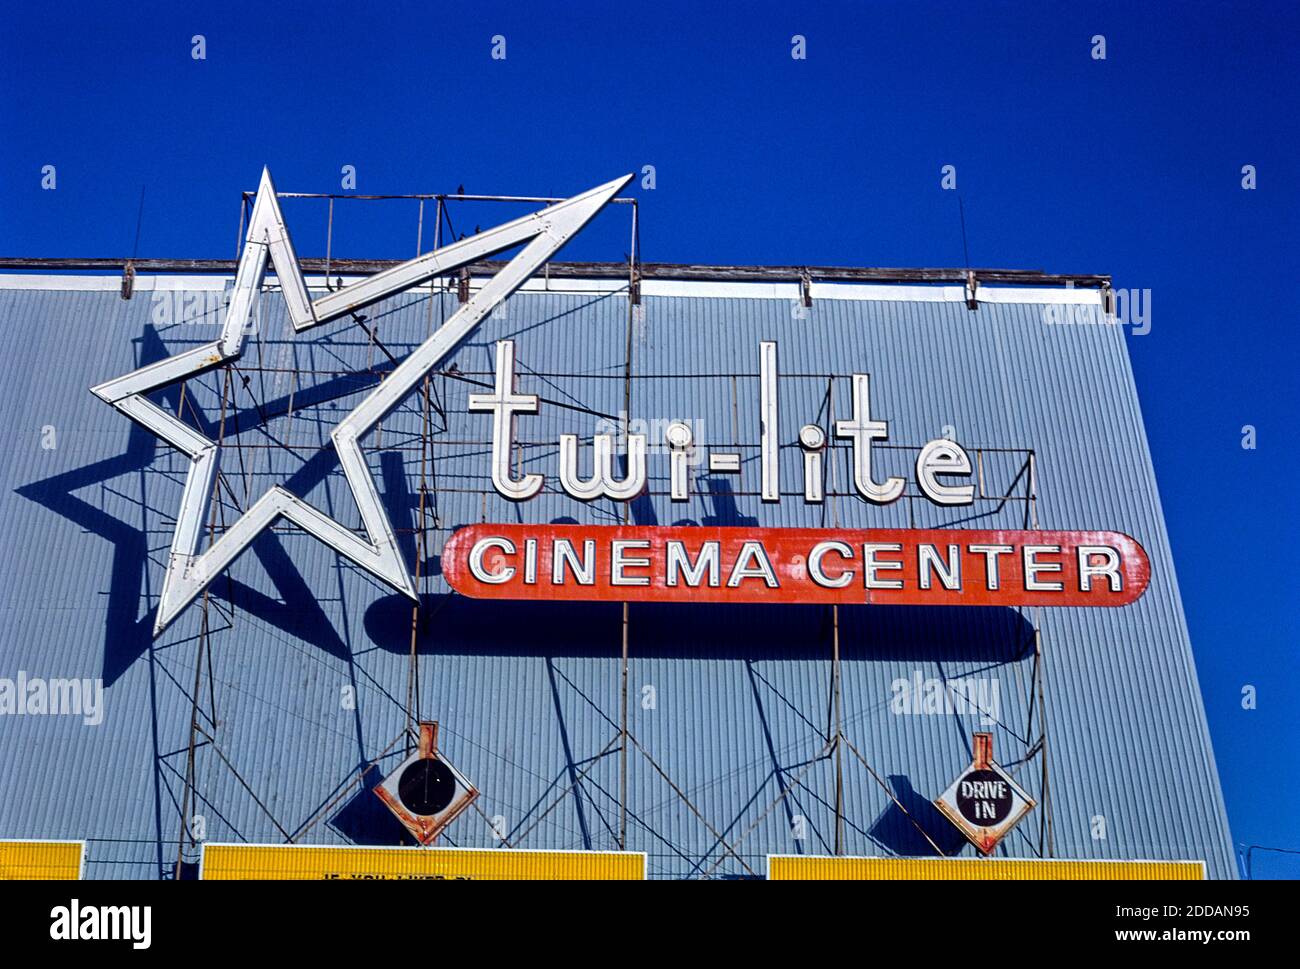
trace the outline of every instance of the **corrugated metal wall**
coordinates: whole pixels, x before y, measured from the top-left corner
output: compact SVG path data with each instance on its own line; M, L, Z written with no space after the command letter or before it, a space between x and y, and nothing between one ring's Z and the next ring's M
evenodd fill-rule
M1040 803L997 853L1089 859L1205 859L1210 878L1234 875L1228 830L1153 472L1120 327L1045 324L1043 304L821 299L805 311L780 298L647 297L631 328L631 417L694 420L699 440L743 452L743 475L697 478L698 498L682 506L654 496L631 504L633 522L826 526L1025 527L1028 450L1035 451L1040 527L1113 529L1137 537L1152 559L1151 587L1137 603L1117 610L841 608L843 730L854 751L842 749L845 854L932 854L897 802L949 853L974 851L928 804L970 760L971 731L992 729L997 758ZM88 838L88 877L167 877L175 865L193 710L198 714L193 808L209 841L399 844L401 831L367 787L347 787L373 758L386 770L401 760L407 712L412 606L315 540L286 526L262 538L211 588L209 655L195 675L203 608L195 604L155 643L149 630L186 462L88 393L89 386L214 337L218 310L168 326L173 303L144 286L129 303L112 292L0 289L0 322L11 341L3 361L0 512L5 598L0 610L0 676L104 677L105 717L97 727L73 717L0 717L0 837ZM624 410L629 320L625 295L520 293L490 318L430 382L427 550L417 541L424 399L413 394L365 448L409 563L421 560L417 713L441 723L440 747L484 794L447 832L445 844L493 847L492 822L518 847L615 849L620 827L621 606L479 602L451 597L437 570L440 547L455 526L478 521L618 522L622 506L578 503L555 489L555 442L562 431L588 435ZM734 607L631 605L627 848L648 853L650 877L762 875L765 854L830 853L835 845L836 759L825 757L831 697L830 609L802 606ZM278 482L354 528L360 521L328 444L328 432L378 378L455 308L454 294L394 298L366 312L383 347L350 320L290 339L278 295L265 300L259 334L225 387L225 522ZM873 417L890 420L890 443L914 447L943 434L985 452L986 491L1013 499L945 511L919 498L880 508L849 497L807 507L795 493L774 507L757 500L758 342L779 341L782 441L794 442L799 425L845 416L850 372L870 372ZM487 478L489 415L466 413L466 396L491 380L494 340L517 340L521 390L543 396L542 414L519 419L521 469L547 472L547 491L521 506L495 495ZM975 713L893 714L891 683L918 676L997 683L996 724ZM188 383L184 402L217 436L225 373ZM1044 797L1033 681L1035 624L1043 638L1049 798ZM879 473L909 474L916 450L879 450ZM783 448L784 489L800 488L798 448ZM846 449L834 450L829 487L849 481ZM651 454L652 486L666 491L667 458ZM179 387L157 397L178 408Z

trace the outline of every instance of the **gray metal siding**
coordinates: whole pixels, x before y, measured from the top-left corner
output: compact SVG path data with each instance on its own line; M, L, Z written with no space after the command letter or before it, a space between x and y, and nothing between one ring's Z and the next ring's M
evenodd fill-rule
M1040 528L1105 528L1134 535L1152 559L1151 587L1135 604L1118 609L983 610L864 607L840 609L845 736L945 851L973 851L926 807L967 763L978 715L900 716L890 712L890 685L899 676L992 677L1001 687L996 757L1041 804L997 850L1008 856L1035 856L1045 814L1038 756L1025 762L1036 622L1044 649L1051 829L1057 858L1205 859L1212 878L1234 875L1227 823L1135 388L1120 327L1044 324L1042 305L820 299L802 315L783 299L648 296L632 331L632 417L701 420L704 443L741 446L745 473L679 506L657 496L631 504L633 522L837 527L1025 527L1024 503L954 510L906 499L884 509L847 497L809 508L795 494L772 506L757 499L758 341L779 340L783 443L804 423L844 416L850 372L870 372L872 416L890 420L890 443L916 446L946 431L967 447L1035 450ZM213 337L217 320L157 327L147 290L125 303L115 293L0 289L0 325L11 339L0 386L1 530L0 676L105 677L106 718L97 728L70 717L0 718L0 837L89 838L89 877L159 877L175 861L202 609L195 604L155 643L149 630L186 462L88 393L87 387ZM501 816L510 842L539 848L616 848L618 825L621 608L616 605L477 603L449 596L436 559L451 529L475 521L618 522L621 505L577 502L555 489L554 444L561 432L592 434L597 415L550 405L519 422L522 468L548 472L547 491L522 507L495 495L487 481L487 416L465 412L466 381L436 375L431 559L423 564L418 714L441 722L440 748L484 791L478 806L452 824L443 843L494 847L486 818ZM396 826L367 789L336 797L405 727L411 605L305 534L279 526L212 585L211 678L203 667L199 720L219 747L199 744L194 785L209 841L285 841L280 826L306 843L396 843ZM831 683L829 609L804 606L630 606L629 849L648 851L653 877L761 874L766 853L829 853L834 843L835 763L824 759ZM279 482L354 528L359 519L328 446L328 431L374 381L359 374L387 359L350 320L293 340L276 295L241 365L287 368L253 375L236 397L242 455L227 447L222 469L243 505ZM521 390L615 417L624 407L628 312L624 295L518 294L455 352L453 361L470 380L490 381L494 340L517 340ZM387 419L365 450L396 529L417 528L422 400L416 394ZM844 751L845 853L871 855L930 851L862 763ZM395 297L366 312L386 348L400 358L455 308L454 295ZM216 430L223 377L190 381L185 394ZM989 455L989 491L1011 486L1022 457ZM881 450L879 473L909 473L915 451ZM256 409L286 410L292 390L295 410L267 426L297 453L272 445ZM799 489L799 450L783 448L783 489ZM848 482L847 451L833 449L827 487ZM665 490L666 460L651 454L652 487ZM57 429L57 449L39 446L43 426ZM403 533L409 563L418 556L415 535ZM655 709L641 708L644 687L655 688ZM345 686L356 691L354 711L339 701ZM806 838L792 837L794 816L805 818ZM775 799L804 770L785 805ZM380 764L398 763L401 743Z

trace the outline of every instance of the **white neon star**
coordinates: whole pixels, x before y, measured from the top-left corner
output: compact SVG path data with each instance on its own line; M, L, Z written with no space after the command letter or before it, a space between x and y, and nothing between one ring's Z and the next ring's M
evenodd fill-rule
M418 596L358 443L470 332L586 224L634 176L626 175L542 210L420 256L314 301L310 300L279 206L269 171L264 168L220 338L92 388L93 393L191 458L154 625L155 637L277 517L284 517L413 600ZM418 347L331 432L331 438L362 518L364 539L281 486L272 487L201 554L198 548L219 465L218 444L150 401L143 395L177 381L204 373L240 357L253 302L261 288L269 260L274 265L296 333L332 320L416 285L525 242L525 247Z

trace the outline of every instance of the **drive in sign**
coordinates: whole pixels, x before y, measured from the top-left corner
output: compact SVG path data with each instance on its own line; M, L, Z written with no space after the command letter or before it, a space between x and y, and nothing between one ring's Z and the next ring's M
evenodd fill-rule
M993 759L993 738L991 733L982 732L973 734L973 760L969 768L933 803L984 854L990 854L1002 839L1037 803Z
M864 603L993 606L1123 606L1137 599L1149 583L1150 565L1142 546L1125 534L1103 531L900 529L851 530L499 524L478 524L459 529L447 543L442 558L444 575L454 590L473 598L614 601Z

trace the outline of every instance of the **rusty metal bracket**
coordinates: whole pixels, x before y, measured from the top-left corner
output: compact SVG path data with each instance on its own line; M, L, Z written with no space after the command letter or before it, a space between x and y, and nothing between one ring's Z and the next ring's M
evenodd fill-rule
M973 270L968 270L966 274L965 283L965 297L968 310L978 310L977 290L979 284L976 274Z
M1105 281L1100 288L1103 316L1108 322L1114 318L1116 311L1116 304L1115 293L1111 286L1109 281Z
M813 304L811 289L812 278L810 273L805 268L800 275L800 286L802 305L806 308L810 308Z
M122 300L130 300L133 295L136 272L134 265L130 260L124 265L120 294Z

